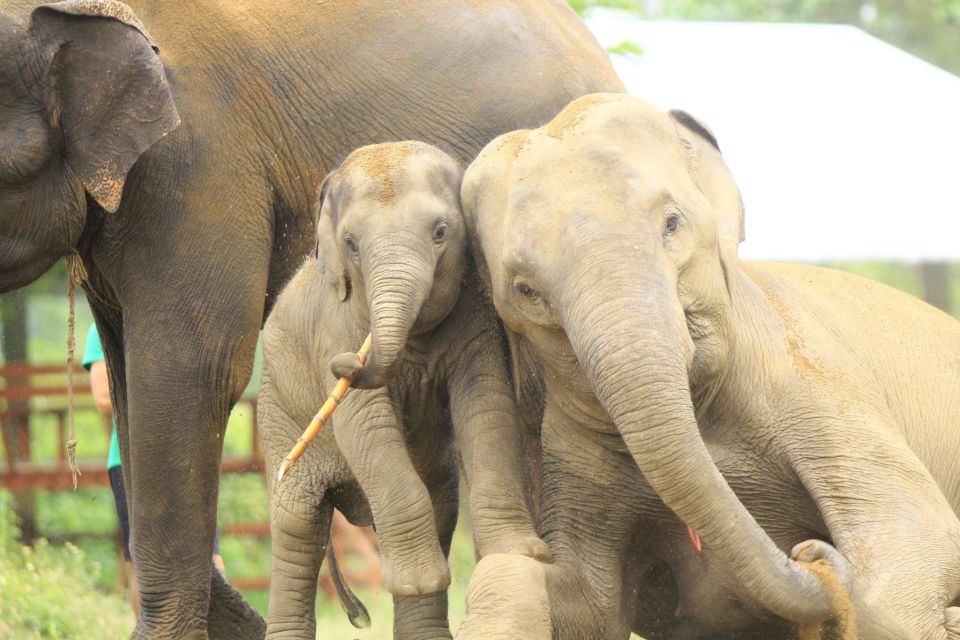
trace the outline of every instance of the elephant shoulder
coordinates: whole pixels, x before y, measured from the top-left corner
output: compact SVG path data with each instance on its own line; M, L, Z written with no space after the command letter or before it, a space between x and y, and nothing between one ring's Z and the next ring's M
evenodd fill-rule
M281 340L289 340L291 335L298 335L300 327L313 324L314 316L317 309L321 308L324 291L324 275L315 258L311 257L307 259L281 291L264 325L264 347Z

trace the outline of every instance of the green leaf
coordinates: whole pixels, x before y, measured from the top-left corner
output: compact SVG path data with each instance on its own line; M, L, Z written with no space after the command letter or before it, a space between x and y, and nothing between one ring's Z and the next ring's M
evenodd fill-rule
M640 44L630 40L624 40L618 44L607 48L607 52L613 54L635 56L639 57L643 54L644 50Z

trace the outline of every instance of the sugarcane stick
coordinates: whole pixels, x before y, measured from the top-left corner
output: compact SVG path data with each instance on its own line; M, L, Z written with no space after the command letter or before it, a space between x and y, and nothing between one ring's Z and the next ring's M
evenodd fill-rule
M297 440L295 445L281 463L277 477L278 481L282 480L286 473L303 454L307 448L324 426L336 408L345 399L353 379L345 376L340 378L327 398L304 432ZM372 343L372 335L368 334L357 355L360 363L364 364L371 349Z

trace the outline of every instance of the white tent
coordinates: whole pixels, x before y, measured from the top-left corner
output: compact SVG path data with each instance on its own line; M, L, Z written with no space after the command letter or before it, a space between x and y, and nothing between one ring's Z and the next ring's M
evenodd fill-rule
M616 55L613 62L630 92L663 108L683 108L714 130L746 202L746 240L741 247L742 258L816 261L853 259L960 260L960 79L850 26L794 24L648 22L620 12L597 11L586 21L603 45L613 46L628 39L644 48L641 56Z

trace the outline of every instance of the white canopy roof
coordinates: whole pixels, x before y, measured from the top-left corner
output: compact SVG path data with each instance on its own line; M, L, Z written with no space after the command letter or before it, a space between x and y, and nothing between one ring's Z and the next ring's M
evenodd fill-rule
M614 64L630 92L663 108L683 108L712 128L742 191L746 207L746 240L741 247L741 258L815 261L859 259L960 260L960 79L850 26L794 24L647 22L617 11L597 11L586 21L604 47L629 40L643 47L642 56L613 56Z

